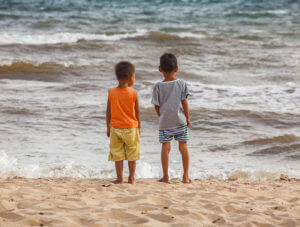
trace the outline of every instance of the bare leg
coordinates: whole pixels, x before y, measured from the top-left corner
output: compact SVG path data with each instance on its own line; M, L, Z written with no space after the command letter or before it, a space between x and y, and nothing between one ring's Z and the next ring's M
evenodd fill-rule
M135 173L136 165L136 161L128 161L129 172L128 183L133 184L135 183Z
M166 142L162 144L161 160L163 172L163 177L162 181L166 183L169 183L168 168L169 158L170 148L171 150L170 142Z
M189 154L188 149L187 142L179 141L179 149L182 156L183 170L184 170L183 179L183 183L189 183L189 178L188 174L189 166Z
M123 183L123 160L119 161L116 161L115 164L116 172L117 176L117 180L115 181L114 182L114 183L119 184Z

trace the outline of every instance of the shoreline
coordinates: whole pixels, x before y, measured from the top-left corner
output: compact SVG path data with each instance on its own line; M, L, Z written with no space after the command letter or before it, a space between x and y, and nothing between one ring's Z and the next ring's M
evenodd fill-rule
M150 226L195 225L211 225L215 224L226 225L260 226L264 225L289 226L296 226L300 224L300 179L283 178L278 180L240 180L195 179L191 184L184 184L178 179L172 179L170 184L157 182L158 178L153 179L136 179L136 184L132 185L127 183L119 184L113 184L111 179L103 179L91 178L87 179L71 178L16 178L12 179L0 179L0 225L9 226L39 225L46 226L99 226L110 224L120 226L137 225Z

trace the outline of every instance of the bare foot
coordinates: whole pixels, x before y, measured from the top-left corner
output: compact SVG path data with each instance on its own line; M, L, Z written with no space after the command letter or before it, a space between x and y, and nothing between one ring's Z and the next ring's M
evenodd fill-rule
M122 184L123 182L123 180L117 180L119 179L115 180L111 183L118 184Z
M128 183L130 184L134 184L135 182L135 181L134 177L128 177Z
M158 180L159 182L168 183L169 184L170 183L168 178L162 178Z
M191 183L191 179L188 178L190 177L183 177L183 178L182 182L185 183Z

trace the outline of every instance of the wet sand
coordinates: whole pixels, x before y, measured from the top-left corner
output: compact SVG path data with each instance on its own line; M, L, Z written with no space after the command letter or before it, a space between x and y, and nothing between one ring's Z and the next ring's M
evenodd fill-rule
M13 179L0 179L0 226L21 226L25 225L52 226L112 226L127 226L136 224L146 226L193 226L198 225L210 226L216 224L220 225L265 226L300 226L300 181L295 179L288 179L264 181L242 180L225 180L207 179L195 180L190 184L182 184L179 179L173 179L170 184L159 183L156 179L138 179L135 185L128 184L116 185L112 183L112 179L82 179L74 178L36 179L17 178Z

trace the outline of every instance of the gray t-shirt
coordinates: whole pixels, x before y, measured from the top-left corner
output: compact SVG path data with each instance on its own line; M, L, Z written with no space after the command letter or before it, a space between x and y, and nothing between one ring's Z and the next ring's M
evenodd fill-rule
M182 106L181 101L185 99L190 94L188 90L186 82L180 79L174 81L162 82L157 82L154 87L152 95L152 99L151 103L160 107L159 130L166 130L174 128L178 126L182 126L187 124L185 115Z

